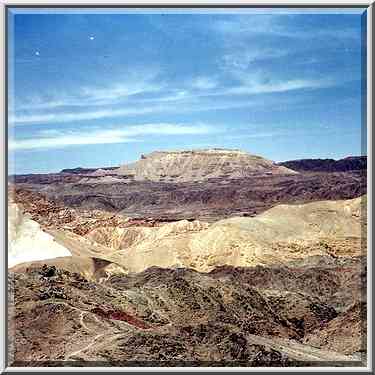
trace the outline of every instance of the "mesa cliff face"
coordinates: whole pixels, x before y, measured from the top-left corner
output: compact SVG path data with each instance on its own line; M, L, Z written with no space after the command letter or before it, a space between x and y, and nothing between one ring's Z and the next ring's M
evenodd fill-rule
M199 181L215 178L225 178L229 179L263 175L294 174L298 173L283 166L279 166L270 160L238 150L216 149L208 149L206 150L182 151L172 151L168 152L160 151L153 152L147 155L142 155L141 159L134 163L122 166L116 171L120 175L125 175L133 178L138 181L147 180L153 181L176 182Z

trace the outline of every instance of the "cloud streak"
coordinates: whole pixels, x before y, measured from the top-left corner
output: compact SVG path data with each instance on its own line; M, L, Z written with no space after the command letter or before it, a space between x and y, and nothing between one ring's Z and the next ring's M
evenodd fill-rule
M125 143L140 142L145 140L141 137L154 136L171 136L200 135L216 133L223 131L212 125L202 124L195 124L191 125L162 123L154 124L129 125L118 128L104 129L105 130L96 128L88 131L51 131L49 130L41 131L27 139L14 139L9 141L9 150L29 150L48 149L63 148L71 146Z
M228 93L237 94L259 94L274 93L278 93L296 90L309 89L313 89L326 88L334 85L336 83L331 80L317 80L295 79L280 81L266 83L256 82L252 84L239 86L228 90Z
M63 93L50 93L46 96L35 96L26 98L17 104L16 110L29 110L52 109L67 107L76 107L101 106L114 104L138 95L154 94L158 92L162 89L161 83L155 81L157 74L156 72L134 72L124 79L118 78L116 83L111 85L91 86L81 86L73 92Z
M86 111L76 111L71 109L67 111L56 111L48 113L37 111L29 111L25 113L10 113L9 119L10 125L44 124L53 123L64 123L122 117L136 116L163 113L184 113L250 107L254 107L258 105L264 105L263 101L256 100L255 96L263 94L274 94L303 89L320 89L334 86L337 82L332 79L270 79L266 80L260 75L253 74L249 75L243 72L236 72L238 84L226 87L216 87L216 89L186 90L171 92L161 96L136 101L127 104L126 108L114 108L107 105L103 108ZM199 81L201 85L209 85L210 78L200 77ZM240 100L233 100L233 96L249 96ZM182 105L170 105L171 101ZM222 97L219 102L216 97Z

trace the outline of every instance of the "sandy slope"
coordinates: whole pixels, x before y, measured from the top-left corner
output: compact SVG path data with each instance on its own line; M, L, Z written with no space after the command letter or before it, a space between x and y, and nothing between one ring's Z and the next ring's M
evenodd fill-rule
M206 272L220 265L249 266L283 263L296 259L317 255L348 256L359 255L361 251L361 197L352 200L315 202L302 205L279 205L254 218L238 217L219 221L209 226L198 222L183 222L168 224L155 228L140 228L128 229L106 228L96 229L87 235L90 239L111 247L115 250L114 254L122 258L129 271L138 272L155 265L163 267L187 267Z
M21 246L11 251L19 257L11 265L36 260L72 255L79 258L78 264L86 264L83 274L90 278L100 270L126 272L139 272L151 266L170 267L185 267L207 272L220 265L249 266L280 264L313 256L329 255L334 257L359 255L361 251L361 197L352 200L315 202L301 205L279 205L255 217L236 217L219 221L210 225L204 222L183 220L154 227L134 227L126 228L108 227L96 228L84 237L70 232L57 229L49 229L47 234L39 229L39 235L49 239L43 246L38 245L34 252L35 256L25 256ZM24 243L32 232L28 231L23 233ZM57 250L65 249L62 253Z

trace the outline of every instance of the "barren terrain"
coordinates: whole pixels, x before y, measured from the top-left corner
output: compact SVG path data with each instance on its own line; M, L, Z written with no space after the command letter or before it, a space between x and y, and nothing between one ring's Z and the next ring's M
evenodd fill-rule
M87 365L116 366L206 366L362 366L366 361L366 172L364 158L350 158L339 161L291 161L280 165L259 157L236 151L214 149L195 152L151 153L134 164L120 167L66 169L56 174L12 176L9 181L10 226L9 239L9 264L11 359L16 365L75 366Z

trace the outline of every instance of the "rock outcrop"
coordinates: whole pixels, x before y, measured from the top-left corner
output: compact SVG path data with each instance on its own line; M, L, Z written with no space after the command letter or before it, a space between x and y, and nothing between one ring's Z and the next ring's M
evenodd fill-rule
M367 345L367 330L366 326L367 314L367 304L364 302L357 302L352 305L339 315L339 316L325 324L320 328L307 335L304 339L304 343L312 346L329 350L333 348L343 353L347 353L364 352Z
M25 215L21 208L15 203L10 203L8 207L8 267L12 267L20 263L34 261L50 259L61 257L71 256L70 251L62 245L57 243L51 235L45 232L37 222L31 219L29 215Z

